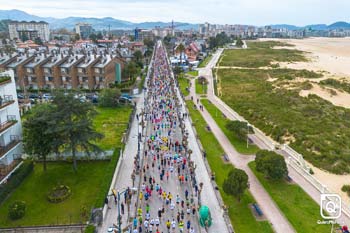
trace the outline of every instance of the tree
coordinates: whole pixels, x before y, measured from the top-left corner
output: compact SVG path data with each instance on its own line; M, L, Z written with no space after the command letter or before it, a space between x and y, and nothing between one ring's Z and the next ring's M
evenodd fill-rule
M22 42L24 42L28 40L29 40L28 36L25 34L24 33L21 37Z
M179 73L180 75L182 71L183 71L181 67L177 66L173 69L173 70L175 77L178 77Z
M136 75L138 74L138 69L136 63L132 61L128 62L125 66L123 71L123 75L125 79L131 79Z
M148 50L152 50L154 46L154 41L150 39L146 38L145 38L143 42L144 44L145 45L146 45Z
M77 32L72 39L73 41L77 41L80 40L80 36Z
M239 36L236 41L236 46L238 47L242 47L244 43L243 42Z
M262 150L261 150L256 153L255 164L256 162L256 170L259 172L263 173L269 178L276 180L281 179L287 176L288 175L288 171L287 166L285 162L284 157L272 151Z
M143 66L143 61L142 63L143 56L142 52L140 50L136 50L138 51L135 51L133 55L133 59L136 64L139 68L142 68Z
M93 118L97 113L92 104L88 102L83 102L79 99L74 97L73 92L66 95L62 92L56 92L52 102L58 110L55 115L55 119L60 119L56 127L56 133L61 136L64 140L65 144L69 147L72 153L73 165L74 171L77 171L76 153L78 148L82 150L87 152L89 156L91 151L99 152L100 148L91 142L93 142L104 137L93 128Z
M93 41L95 44L97 41L97 35L95 33L91 33L89 36L89 39Z
M181 43L176 47L176 52L180 54L180 64L182 64L182 54L185 50L185 46Z
M99 40L103 39L103 36L101 32L100 32L96 35L96 39Z
M242 170L234 168L229 173L226 179L224 180L223 187L224 192L230 195L235 196L238 200L240 203L241 198L245 191L248 187L248 177L246 173Z
M34 43L39 45L43 45L43 43L40 37L36 37L34 41Z
M56 143L59 138L55 132L55 128L57 124L54 115L57 110L54 105L48 104L41 104L33 108L31 113L23 123L23 129L24 149L26 153L32 156L36 156L43 161L43 170L46 171L46 165L47 155L54 151L57 143Z
M110 88L106 89L103 89L100 94L99 99L99 105L103 107L114 107L118 106L119 102L119 99L121 95L121 91L119 89L115 88Z
M226 128L230 131L235 134L238 139L243 140L241 141L247 140L248 134L249 133L254 133L253 129L250 125L248 128L247 122L237 121L230 121L226 124Z

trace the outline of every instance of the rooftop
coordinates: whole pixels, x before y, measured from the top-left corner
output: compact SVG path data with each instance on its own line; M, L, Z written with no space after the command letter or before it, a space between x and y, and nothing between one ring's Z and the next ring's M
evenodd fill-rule
M17 56L15 60L8 65L9 68L15 68L19 65L31 58L33 56L30 56L26 54L19 54L21 55Z
M95 61L96 61L96 59L100 58L100 55L89 55L85 56L85 59L76 66L79 68L85 68L87 67Z
M46 60L49 59L50 55L49 57L47 54L42 53L40 54L35 55L33 60L25 65L26 68L33 68L41 63Z
M78 55L70 55L67 61L60 65L60 67L65 68L69 68L75 63L84 57L84 55L80 55L80 54Z

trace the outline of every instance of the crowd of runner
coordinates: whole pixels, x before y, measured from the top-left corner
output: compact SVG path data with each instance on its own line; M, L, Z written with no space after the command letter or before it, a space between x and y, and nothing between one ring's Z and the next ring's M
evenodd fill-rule
M138 170L141 177L137 203L137 215L133 220L133 233L147 232L151 233L180 232L194 233L198 232L197 201L200 194L200 190L195 182L194 173L194 164L190 159L190 154L187 145L182 120L188 115L179 113L174 81L170 75L170 70L167 62L164 48L159 43L155 53L155 58L153 64L153 74L147 82L147 99L145 103L145 109L142 117L136 116L141 121L147 121L144 150L141 156L135 164L135 170Z

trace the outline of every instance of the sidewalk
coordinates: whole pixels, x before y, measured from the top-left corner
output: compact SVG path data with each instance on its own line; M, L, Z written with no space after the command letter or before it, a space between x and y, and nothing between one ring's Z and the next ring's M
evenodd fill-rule
M291 233L295 231L291 225L277 206L255 176L248 166L248 163L254 160L256 156L243 155L237 152L230 142L226 136L218 126L207 110L204 107L204 111L199 111L205 120L208 124L212 132L215 136L229 158L230 162L237 168L244 170L247 174L249 178L250 187L250 191L253 196L258 203L264 214L271 223L276 232ZM195 87L193 82L190 91L191 95L194 96L194 101L196 101L197 97L195 93Z
M241 116L228 106L228 105L215 95L214 90L214 79L212 71L220 57L223 51L221 48L215 54L212 59L205 68L199 68L199 76L205 76L208 82L208 89L207 98L224 114L231 120L240 120L243 118ZM288 167L289 175L293 180L297 184L315 201L320 205L321 199L320 201L321 192L311 183L294 168L287 163ZM258 135L253 134L248 137L261 149L271 150L272 145L276 143L269 137L261 137L263 133ZM346 224L350 222L350 217L343 213L337 221L340 224ZM289 156L284 150L275 151L283 156L284 156L287 161Z
M138 130L139 125L135 115L131 123L131 129L127 143L123 152L123 156L120 158L121 162L120 166L120 170L114 172L118 172L118 176L114 185L114 189L118 191L119 190L121 191L128 187L132 188L132 182L131 175L134 168L134 158L137 154L137 150L138 138ZM114 199L111 195L108 199L109 199L109 204L110 209L108 209L102 225L98 230L98 232L105 233L107 232L108 228L113 226L113 224L117 225L118 210L117 206L114 201ZM144 103L143 101L144 97L144 94L140 94L136 101L137 102L136 109L136 113L140 113ZM128 217L127 208L125 204L125 213L122 217L122 229L126 227L128 222L127 215ZM133 204L130 204L130 217L135 213L135 208ZM134 196L131 203L136 203L135 202L134 199L138 197ZM137 177L135 180L135 184L139 183ZM141 152L142 150L143 143L141 143ZM122 196L120 200L125 200ZM109 194L111 194L111 190L109 190Z

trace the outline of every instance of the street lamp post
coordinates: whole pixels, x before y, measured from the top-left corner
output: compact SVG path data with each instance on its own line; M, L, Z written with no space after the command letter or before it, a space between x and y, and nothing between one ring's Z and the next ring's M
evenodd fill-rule
M251 126L247 121L247 149L249 146L249 127Z
M120 196L125 193L127 194L126 197L126 199L130 199L131 198L130 195L130 189L128 188L120 192L119 190L117 193L117 197L118 213L118 232L122 232L121 230L121 226L122 222L121 221L120 206Z

